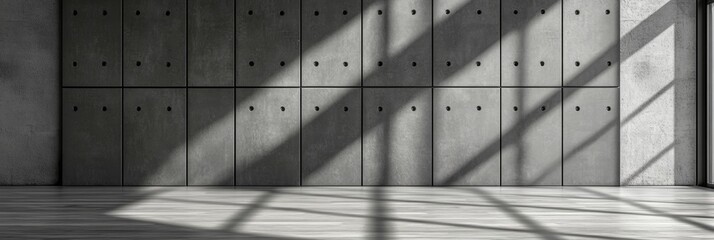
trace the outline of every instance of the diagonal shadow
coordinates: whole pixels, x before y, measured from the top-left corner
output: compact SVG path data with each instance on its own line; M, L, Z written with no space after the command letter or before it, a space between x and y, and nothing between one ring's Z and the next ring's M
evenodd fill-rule
M220 228L226 231L236 231L237 228L240 228L243 223L247 222L247 220L256 214L262 208L264 208L271 199L276 197L277 193L276 189L269 189L253 200L250 204L246 206L247 208L243 210L238 212L232 217L228 220L224 222L226 223Z
M629 185L635 178L641 174L659 160L667 153L673 149L676 145L676 141L674 141L655 155L643 165L635 171L622 182L622 185Z

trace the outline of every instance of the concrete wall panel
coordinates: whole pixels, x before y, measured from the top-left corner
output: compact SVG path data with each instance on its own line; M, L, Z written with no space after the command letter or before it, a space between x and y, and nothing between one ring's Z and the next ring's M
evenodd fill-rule
M188 172L188 185L234 185L234 162L235 158L234 129L234 88L189 88L187 101L188 107L188 160L187 164Z
M188 0L188 42L188 77L187 81L189 86L234 86L234 76L235 70L234 55L235 37L234 0Z

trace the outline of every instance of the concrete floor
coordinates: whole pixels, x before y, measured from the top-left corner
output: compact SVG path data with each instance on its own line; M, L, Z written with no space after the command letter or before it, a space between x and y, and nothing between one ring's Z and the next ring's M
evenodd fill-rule
M182 238L205 239L239 238L252 239L411 239L417 238L430 239L666 239L704 238L714 239L714 190L691 187L303 187L281 188L137 187L0 187L0 238L27 238L108 239L115 238L138 239L177 239Z

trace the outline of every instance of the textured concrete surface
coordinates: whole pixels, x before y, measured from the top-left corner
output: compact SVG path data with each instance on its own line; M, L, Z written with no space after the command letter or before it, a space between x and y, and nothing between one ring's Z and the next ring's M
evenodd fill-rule
M189 86L234 86L234 55L235 37L234 0L188 0L188 6L187 29L188 37L187 41L188 59L188 77L187 81Z
M234 124L234 88L189 88L188 92L187 105L188 150L187 155L188 185L234 185L235 137Z
M63 117L62 124L62 185L122 185L122 88L64 88L63 92L62 111Z
M49 0L26 1L22 0L2 0L0 4L0 178L0 185L47 185L59 183L60 135L60 24L60 1Z
M695 180L695 134L696 94L695 83L696 38L695 0L623 0L621 4L621 50L620 54L621 62L621 146L620 150L621 168L620 180L622 185L686 185L693 184Z

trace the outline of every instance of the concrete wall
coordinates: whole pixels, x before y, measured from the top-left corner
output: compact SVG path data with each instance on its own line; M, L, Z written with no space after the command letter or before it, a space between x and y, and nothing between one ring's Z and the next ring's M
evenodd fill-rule
M621 138L621 185L690 185L695 183L696 151L696 0L622 0L621 5L621 130Z
M48 185L57 184L59 177L60 115L59 111L60 97L60 23L60 0L0 0L0 185Z

